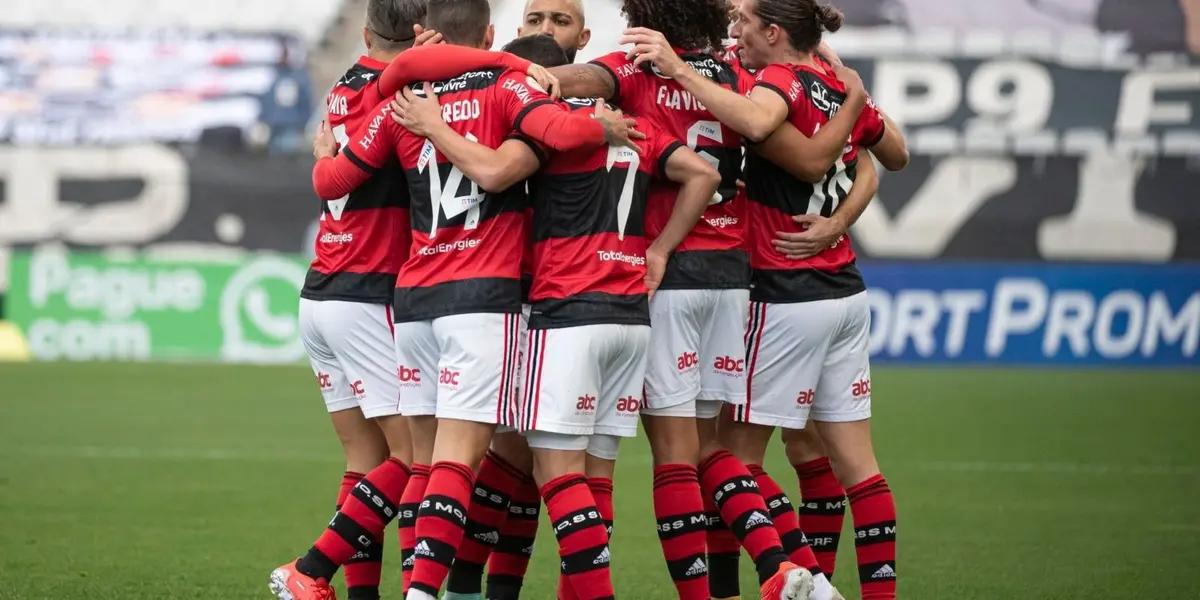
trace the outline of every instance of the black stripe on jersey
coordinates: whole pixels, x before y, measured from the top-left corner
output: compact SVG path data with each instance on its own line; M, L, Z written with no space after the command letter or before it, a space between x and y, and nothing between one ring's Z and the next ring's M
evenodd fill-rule
M795 75L802 83L813 106L824 113L828 119L832 119L836 114L838 109L845 103L847 95L832 88L819 76L811 71L793 68ZM813 97L815 92L821 96L822 101L819 105Z
M350 162L366 173L373 174L377 172L380 168L374 167L368 164L354 153L351 147L347 146L340 150L341 153L345 155Z
M452 281L425 287L395 288L393 295L393 312L395 323L428 320L453 314L478 313L519 313L521 309L520 280L501 278L473 278L462 280Z
M791 270L774 270L756 269L753 273L753 283L751 289L751 300L755 302L774 303L793 303L815 301L848 297L867 290L861 274L853 262L836 272L829 272L813 269Z
M538 301L533 304L529 323L530 330L550 329L600 324L650 325L648 302L647 295L618 295L599 292L588 292L561 299L547 299Z
M501 68L495 69L486 69L464 73L454 78L435 82L433 84L435 94L442 95L449 93L456 93L475 90L484 90L496 84L499 78L506 70ZM419 96L424 96L423 88L414 88L414 93Z
M410 194L404 172L395 159L390 159L388 163L365 182L349 194L348 200L343 207L343 214L355 211L395 208L408 209L410 205ZM329 203L322 201L322 212L331 214Z
M661 154L658 163L656 173L666 179L667 167L670 157L679 149L686 147L682 142L677 140L671 142Z
M630 165L614 166L612 171L601 169L579 173L544 174L530 181L531 197L534 209L533 240L540 241L555 238L570 238L607 233L620 233L618 206ZM641 237L645 235L645 207L650 177L639 169L634 176L633 199L623 235Z
M659 289L743 289L750 286L750 268L748 254L741 250L722 250L714 251L696 251L676 252L670 257L662 284Z
M845 199L849 193L849 189L844 189L836 183L837 178L830 176L836 174L837 165L832 166L823 181L817 184L811 184L797 179L785 170L763 157L751 153L747 156L745 179L747 187L747 194L750 201L765 205L790 215L808 214L811 200L816 193L820 192L823 204L817 214L827 217L831 215L837 204ZM851 183L857 178L857 158L845 165L845 173Z
M543 98L529 104L522 109L514 120L513 129L519 131L522 123L526 116L533 110L541 106L553 104L553 101L547 98Z
M307 273L300 297L312 300L325 301L329 300L377 304L387 304L392 301L396 278L396 273L355 273L351 272L323 273L311 268Z
M381 72L380 70L370 68L359 64L354 64L337 82L334 87L346 87L358 91L377 79Z
M504 191L495 193L485 192L463 174L458 189L454 191L453 197L469 196L473 190L487 195L480 204L479 222L483 222L507 212L523 212L528 205L524 183L519 183ZM406 172L411 205L410 216L413 231L431 232L433 206L432 189L430 181L431 173L411 169ZM470 213L466 211L450 219L445 218L444 211L438 208L438 228L461 227L465 225ZM451 163L437 164L441 185L447 185L455 167Z

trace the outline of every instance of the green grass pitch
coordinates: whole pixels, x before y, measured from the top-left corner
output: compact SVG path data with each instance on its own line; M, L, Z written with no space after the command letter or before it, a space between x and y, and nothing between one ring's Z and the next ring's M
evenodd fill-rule
M0 365L0 598L71 600L267 599L266 576L271 567L302 552L328 519L341 468L338 449L307 369L176 365ZM900 597L910 599L1200 598L1200 374L1193 371L879 369L874 380L876 447L899 504ZM619 597L638 600L674 598L653 528L648 451L643 439L624 445L616 485L617 518L613 567ZM556 575L555 540L543 530L528 580L526 598L550 599ZM858 598L852 546L846 535L835 581L851 599ZM397 600L399 573L394 530L389 530L384 597ZM766 466L794 494L797 484L789 467L777 455ZM743 559L742 590L755 590L748 559Z

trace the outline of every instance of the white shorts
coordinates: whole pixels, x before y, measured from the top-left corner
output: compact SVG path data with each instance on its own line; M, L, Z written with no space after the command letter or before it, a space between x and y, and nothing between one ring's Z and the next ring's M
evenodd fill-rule
M866 292L844 298L796 303L752 303L748 334L748 392L746 403L733 411L735 421L803 430L808 418L825 422L846 422L867 419L871 413L870 369L868 347L870 316Z
M530 304L522 304L522 311L520 315L520 333L518 341L518 369L515 379L517 387L514 397L518 400L509 404L506 410L502 411L500 423L495 433L511 433L517 431L517 410L522 394L522 387L524 376L524 368L526 360L526 351L528 344L528 338L526 334L528 323L532 308Z
M520 314L473 313L446 316L430 320L395 324L396 339L395 354L399 376L401 410L407 416L429 416L494 424L499 423L516 398L518 340L522 335Z
M663 415L659 411L680 405L688 405L699 399L741 404L745 401L745 332L749 301L749 289L725 289L721 290L663 290L656 293L650 304L652 331L646 382L646 404L649 414Z
M400 414L398 381L393 358L393 341L391 307L386 305L327 300L320 301L301 298L299 308L301 337L327 408L330 413L359 408L366 419Z
M622 437L636 437L650 333L650 328L643 325L600 324L583 326L530 331L528 355L523 386L525 391L518 415L518 429L523 432L536 431L576 435L604 434Z

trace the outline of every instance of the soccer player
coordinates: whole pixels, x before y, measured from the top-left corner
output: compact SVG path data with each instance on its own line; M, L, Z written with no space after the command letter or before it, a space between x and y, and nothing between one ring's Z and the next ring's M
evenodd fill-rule
M613 591L605 573L608 553L605 526L584 474L611 479L619 438L635 435L650 323L645 291L660 282L669 254L698 220L720 182L719 174L705 160L643 119L638 126L647 136L642 153L618 147L557 153L530 183L533 194L534 265L533 308L523 402L517 415L534 451L536 473L561 542L562 561L570 586L563 596L591 599L610 597ZM420 123L415 98L396 112L412 115L406 123L450 150L450 141L466 151L454 158L470 176L477 167L480 180L497 170L521 177L530 173L517 172L500 157L493 158L459 138L441 122L437 108L424 107L424 123ZM648 248L642 219L651 177L667 177L681 187L667 226ZM566 63L566 56L550 37L534 36L517 41L527 53L557 56L556 64ZM693 544L673 560L703 571L703 554ZM589 100L570 100L576 110L589 110L596 104ZM569 518L582 512L584 520Z
M315 257L301 291L300 314L302 338L338 438L342 444L347 463L335 505L339 512L348 501L358 506L364 493L378 484L360 482L391 456L377 477L403 482L389 472L412 460L408 426L399 415L395 399L399 392L392 356L391 292L408 247L408 192L402 171L388 168L346 196L322 203ZM364 120L364 114L379 102L378 78L390 61L414 43L413 26L424 17L424 3L416 0L369 0L363 37L367 50L328 93L327 120L341 141ZM341 529L323 537L305 558L272 572L270 587L280 598L306 578L316 578L327 584L335 569L343 563L349 600L378 600L382 563L381 531L360 542L340 538Z
M862 597L871 600L895 598L895 507L893 497L877 465L870 438L870 377L867 347L869 313L863 280L854 263L854 253L847 236L810 259L790 259L773 244L773 232L795 227L794 222L815 223L814 216L831 216L855 180L860 147L871 147L885 166L902 166L908 161L903 139L873 105L860 112L847 148L821 185L804 185L769 161L750 154L746 174L752 221L748 242L754 274L753 302L747 339L748 401L734 411L734 422L722 431L724 440L743 460L760 464L771 432L776 426L802 430L811 413L838 479L847 491L854 520ZM815 53L824 31L835 31L842 25L840 12L811 0L743 0L734 29L747 67L761 69L750 97L726 92L680 62L660 34L632 30L625 40L634 44L640 61L652 61L663 75L672 76L731 127L750 137L766 135L787 119L803 132L816 132L862 92L848 91L831 66Z
M418 512L410 600L435 596L462 537L475 472L499 419L514 398L520 296L519 265L525 231L522 214L526 200L523 188L481 188L437 153L431 142L407 133L390 119L390 106L384 103L336 161L320 161L313 175L325 195L355 186L392 156L399 155L413 196L413 249L398 278L393 303L396 326L396 352L401 374L400 408L414 421L414 438L437 431L429 459L432 464L427 490ZM524 73L502 69L469 72L435 85L442 93L444 117L463 136L495 149L513 133L560 151L611 144L630 145L630 123L619 117L575 115L553 103ZM486 0L432 0L428 6L426 23L449 43L480 48L489 46L493 34ZM414 449L415 460L422 460L420 446Z
M586 27L583 0L526 0L522 25L518 29L518 38L539 34L552 37L566 53L567 63L573 63L579 50L584 49L591 39L591 31Z
M776 589L785 578L802 579L808 574L786 574L793 568L747 466L716 443L716 418L723 403L744 403L744 333L749 300L749 265L742 243L744 200L738 197L736 183L741 171L741 135L720 123L705 106L675 82L648 67L639 66L624 52L615 52L590 64L552 70L562 82L564 95L600 96L650 120L682 139L717 166L724 179L705 216L672 257L661 288L651 303L653 330L642 418L653 449L656 479L698 471L699 482L692 487L688 502L655 497L656 515L662 520L695 522L694 516L707 513L712 526L708 554L724 557L710 578L714 597L736 596L738 542L749 551L765 589ZM677 52L714 84L733 93L749 90L752 76L714 57L727 33L729 6L724 0L686 1L625 0L623 10L632 26L661 28ZM810 140L786 124L779 134L793 136L778 159L792 168L805 168L810 156L837 154L853 123L852 115L832 122L830 130ZM672 198L675 190L668 186L653 187L647 215L651 234L666 222L661 197ZM685 588L696 573L672 571L677 588ZM803 567L817 567L810 551ZM665 555L672 543L663 538ZM734 493L721 491L731 485Z

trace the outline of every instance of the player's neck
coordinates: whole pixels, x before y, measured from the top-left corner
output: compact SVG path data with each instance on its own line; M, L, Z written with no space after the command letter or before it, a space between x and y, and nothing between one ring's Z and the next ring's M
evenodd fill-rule
M367 53L367 57L380 62L389 63L393 61L404 49L396 51L384 51L373 49L369 49Z
M769 63L805 66L816 69L821 69L819 64L812 53L797 51L791 48L779 51L775 57Z

